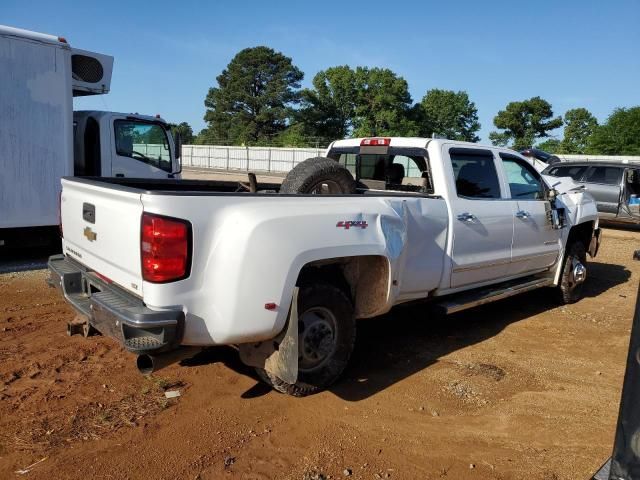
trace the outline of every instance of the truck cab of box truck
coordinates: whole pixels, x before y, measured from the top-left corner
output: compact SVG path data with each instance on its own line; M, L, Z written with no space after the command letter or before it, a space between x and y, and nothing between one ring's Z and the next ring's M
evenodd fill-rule
M114 57L71 47L65 38L0 25L0 178L0 246L38 244L55 237L58 221L58 201L61 177L79 175L158 178L177 178L180 172L180 141L175 145L166 121L158 117L110 112L73 112L73 97L104 94L109 93Z
M179 155L168 125L162 118L132 114L98 111L75 111L73 115L74 137L74 176L85 176L155 178L177 178L180 173Z

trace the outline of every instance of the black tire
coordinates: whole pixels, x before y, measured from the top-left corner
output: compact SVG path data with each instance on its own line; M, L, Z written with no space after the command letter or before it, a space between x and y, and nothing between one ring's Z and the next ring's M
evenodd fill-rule
M306 160L297 165L288 173L283 182L280 189L280 193L291 194L309 194L313 193L346 194L351 194L356 192L356 183L350 172L343 166L336 161L325 157L315 157Z
M580 262L588 271L586 252L584 244L579 241L574 241L567 248L563 262L563 268L560 279L560 282L557 288L558 295L558 299L561 304L569 304L574 303L581 299L583 295L584 280L580 282L576 282L574 276L574 267L576 262Z
M299 358L298 381L294 384L287 383L261 368L256 368L258 376L277 391L297 397L301 397L316 393L328 387L338 379L347 365L355 344L356 327L352 303L342 290L332 285L321 283L300 288L298 303L299 333ZM326 331L328 323L332 325L330 334ZM305 318L312 319L311 323L305 323ZM312 317L320 318L314 321ZM321 316L324 311L325 319Z

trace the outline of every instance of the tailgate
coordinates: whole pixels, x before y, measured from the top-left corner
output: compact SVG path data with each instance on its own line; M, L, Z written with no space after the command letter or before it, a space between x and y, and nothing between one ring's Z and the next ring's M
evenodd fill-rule
M64 253L89 268L108 278L125 289L137 295L142 295L141 263L140 256L140 225L143 208L139 191L107 184L87 183L70 179L62 179L61 218L63 233L63 243Z

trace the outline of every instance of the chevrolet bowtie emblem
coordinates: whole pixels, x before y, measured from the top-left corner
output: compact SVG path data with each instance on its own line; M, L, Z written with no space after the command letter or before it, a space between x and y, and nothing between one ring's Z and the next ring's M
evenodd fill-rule
M93 232L91 228L90 227L86 227L84 230L84 236L91 242L96 240L97 238L97 233Z

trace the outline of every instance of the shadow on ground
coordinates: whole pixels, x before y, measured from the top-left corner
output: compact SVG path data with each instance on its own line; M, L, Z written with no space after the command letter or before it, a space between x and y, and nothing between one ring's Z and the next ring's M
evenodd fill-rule
M590 262L588 265L588 272L589 278L584 287L584 293L585 297L595 297L604 293L608 290L620 284L625 283L630 279L631 273L625 266L614 264Z

